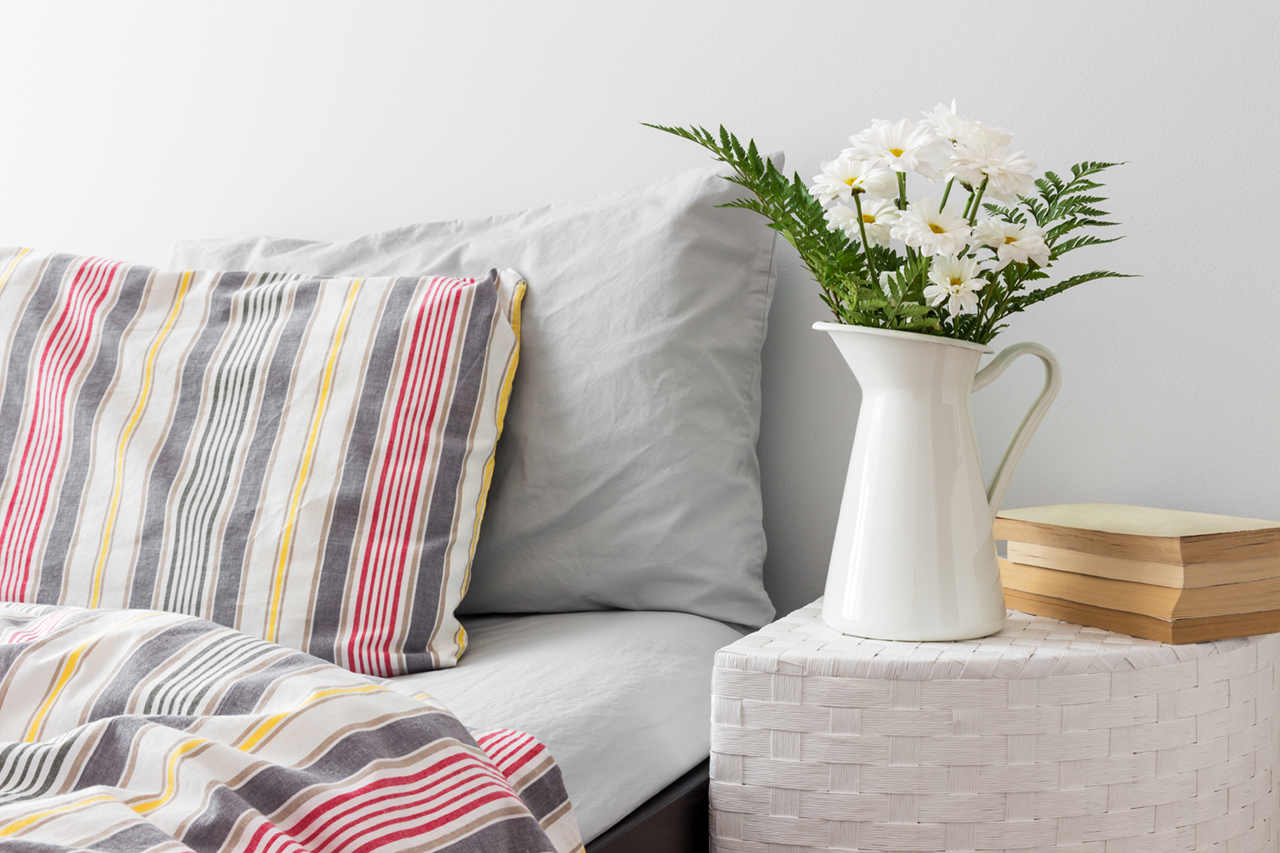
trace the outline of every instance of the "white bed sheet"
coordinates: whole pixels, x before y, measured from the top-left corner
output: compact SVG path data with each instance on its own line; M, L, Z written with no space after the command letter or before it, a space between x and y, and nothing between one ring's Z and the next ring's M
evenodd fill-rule
M430 692L472 728L510 727L534 734L547 745L561 767L584 841L590 841L709 755L711 677L715 651L742 636L737 630L703 617L671 612L602 611L594 612L464 618L470 643L457 668L392 678L391 686L404 693Z

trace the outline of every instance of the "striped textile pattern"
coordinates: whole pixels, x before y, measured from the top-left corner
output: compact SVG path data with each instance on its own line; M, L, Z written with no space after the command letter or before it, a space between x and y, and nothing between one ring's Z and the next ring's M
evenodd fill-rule
M163 611L99 609L0 603L0 848L49 852L91 849L132 853L181 850L269 853L406 851L580 853L582 846L560 772L544 746L525 734L505 730L472 735L447 709L427 698L410 698L363 676L208 621Z
M525 285L516 272L494 270L485 278L408 277L344 278L245 272L164 271L89 257L0 248L0 545L0 601L166 610L205 618L374 676L388 676L452 666L465 648L465 633L453 614L465 590L519 348L519 308Z

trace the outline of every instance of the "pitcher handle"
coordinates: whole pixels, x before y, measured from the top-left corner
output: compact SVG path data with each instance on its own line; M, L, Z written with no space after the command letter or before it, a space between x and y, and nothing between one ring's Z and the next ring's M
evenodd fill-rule
M1045 381L1042 389L1015 432L987 488L987 497L993 519L998 511L1013 472L1034 433L1057 394L1061 382L1060 367L1054 355L1044 346L1031 342L1012 344L997 354L990 363L975 375L973 390L977 391L988 385L1001 375L1015 359L1024 354L1034 355L1042 361L1045 369Z

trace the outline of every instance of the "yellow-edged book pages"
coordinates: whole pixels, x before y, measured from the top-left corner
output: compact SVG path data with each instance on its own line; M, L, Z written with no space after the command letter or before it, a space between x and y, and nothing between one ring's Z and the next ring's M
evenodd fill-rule
M1280 555L1228 561L1182 564L1108 556L1070 549L1025 542L1008 541L1007 556L1011 562L1076 573L1174 588L1195 588L1268 579L1280 576Z
M1109 579L1024 565L1000 559L1000 568L1003 585L1008 588L1095 606L1147 615L1162 619L1210 617L1280 608L1280 578L1192 589L1181 589Z
M1221 616L1164 620L1141 614L1099 607L1005 588L1007 607L1024 612L1173 644L1204 642L1268 633L1280 632L1280 609Z
M1187 565L1193 563L1219 562L1280 556L1280 522L1104 503L1047 506L1001 511L994 522L995 539L1043 545L1114 557Z

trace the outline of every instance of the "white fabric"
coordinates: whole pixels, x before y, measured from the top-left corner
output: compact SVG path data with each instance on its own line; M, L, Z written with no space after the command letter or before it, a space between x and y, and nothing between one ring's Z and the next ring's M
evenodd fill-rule
M397 677L389 685L403 693L429 692L473 729L514 728L533 734L546 744L559 765L584 839L588 842L709 755L711 679L716 651L740 638L741 633L721 623L689 614L666 612L599 611L464 619L471 641L457 668Z
M762 585L765 544L756 442L759 423L760 356L773 284L774 234L754 212L717 207L743 194L710 166L604 194L495 218L424 224L327 243L271 238L179 242L170 257L174 268L250 269L335 275L459 274L478 268L513 266L530 283L522 308L520 359L496 461L469 589L459 613L530 613L605 609L678 610L743 625L763 626L775 613Z

